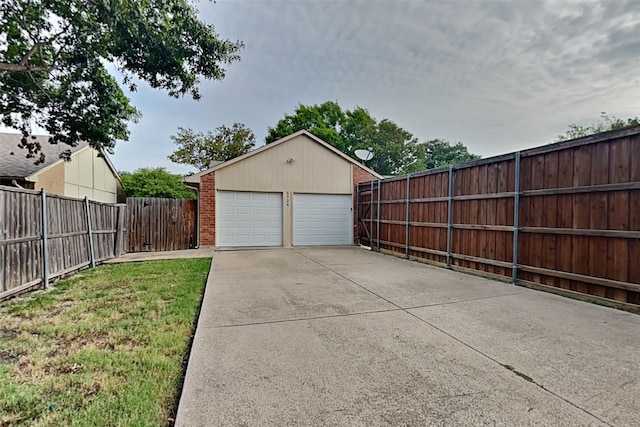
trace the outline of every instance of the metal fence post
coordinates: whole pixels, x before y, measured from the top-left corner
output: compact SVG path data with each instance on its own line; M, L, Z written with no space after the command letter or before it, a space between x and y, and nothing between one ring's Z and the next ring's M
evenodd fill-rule
M447 268L451 268L451 255L452 225L452 220L453 214L452 210L453 202L453 167L451 164L449 167L448 182L448 208L447 215L448 213L447 226L447 247L446 264Z
M357 246L361 244L359 229L360 215L360 183L355 185L356 191L356 203L355 222L353 232ZM199 224L198 229L199 231ZM199 245L199 238L198 243ZM199 204L199 199L198 202ZM198 220L199 222L199 217Z
M90 253L90 257L91 267L95 267L95 259L93 239L91 223L90 210L89 202L87 197L84 198L86 215L88 234L88 238Z
M120 249L121 243L121 236L123 227L121 223L123 215L122 212L122 205L116 205L116 218L115 225L114 248L113 253L115 258L121 255Z
M519 228L519 215L520 193L520 168L521 154L519 151L515 153L515 174L514 197L514 218L513 241L513 256L512 279L512 284L517 284L518 260L518 250Z
M48 235L48 225L47 202L46 192L44 188L41 191L41 201L42 239L43 273L42 282L45 289L49 286L49 266Z
M377 227L376 231L377 243L377 250L379 253L380 249L380 208L381 194L380 179L378 179L377 184Z
M406 203L406 214L405 237L405 256L408 260L409 256L409 233L410 211L410 175L407 175L407 180Z

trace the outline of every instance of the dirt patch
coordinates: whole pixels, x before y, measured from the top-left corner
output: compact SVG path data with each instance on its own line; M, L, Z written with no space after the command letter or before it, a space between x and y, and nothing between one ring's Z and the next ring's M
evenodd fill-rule
M0 351L0 363L7 364L14 364L18 363L19 360L21 355L7 351Z
M10 329L6 329L0 328L0 339L14 339L18 336L18 331Z
M101 384L97 382L95 382L87 387L83 387L83 388L85 392L85 397L87 398L94 395L98 393L102 388Z

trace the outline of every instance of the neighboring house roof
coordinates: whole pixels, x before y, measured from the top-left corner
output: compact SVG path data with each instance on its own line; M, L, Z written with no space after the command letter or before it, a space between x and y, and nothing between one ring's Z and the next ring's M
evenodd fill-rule
M57 144L53 144L49 143L49 136L43 135L35 135L35 141L39 142L45 157L45 162L35 166L36 158L26 158L28 151L18 147L22 134L0 133L0 177L9 178L24 178L28 180L34 175L52 167L65 160L60 158L60 154L68 150L74 155L83 150L89 148L89 144L83 141L79 143L74 147L63 143ZM119 174L107 156L103 153L105 161L116 177L120 180Z
M328 149L345 160L365 170L378 178L382 179L384 177L371 169L351 158L344 153L324 141L316 136L305 130L301 130L290 135L268 144L266 144L254 150L230 160L216 165L208 169L184 178L184 182L194 183L198 183L201 176L202 176L226 167L241 161L247 158L258 154L263 151L267 150L283 143L299 136L304 135Z

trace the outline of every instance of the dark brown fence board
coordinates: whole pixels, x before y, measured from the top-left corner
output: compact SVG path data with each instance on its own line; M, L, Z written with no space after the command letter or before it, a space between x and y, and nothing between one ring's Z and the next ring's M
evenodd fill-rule
M196 245L196 224L197 202L193 200L170 199L160 198L127 198L127 205L130 212L128 223L128 252L163 251L187 249Z
M521 155L519 175L520 187L518 250L518 280L545 285L637 305L640 299L636 285L640 282L640 218L640 127L636 127L524 151ZM451 224L448 224L448 168L442 168L409 176L410 198L409 256L445 263L447 254L447 227L451 227L451 263L456 266L509 277L511 272L514 233L512 229L514 222L515 154L471 162L453 167L453 178ZM406 193L407 177L396 177L380 181L380 248L403 254L405 250ZM358 230L360 241L375 248L378 237L375 233L377 218L372 223L360 221L370 214L369 209L377 210L377 196L372 200L366 192L370 190L370 182L358 185L358 198L363 204L358 206L358 218L362 225ZM618 286L626 282L632 286Z

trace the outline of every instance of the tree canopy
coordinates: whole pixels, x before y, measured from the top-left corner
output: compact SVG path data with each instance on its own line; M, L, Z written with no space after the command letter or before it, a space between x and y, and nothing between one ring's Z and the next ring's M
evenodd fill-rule
M74 145L83 139L95 148L110 151L118 139L126 140L129 136L128 124L141 116L107 68L113 65L123 76L123 85L135 92L137 80L145 81L153 88L166 90L172 98L188 94L197 100L201 96L198 88L199 78L222 80L225 75L224 65L238 60L242 42L233 42L221 38L211 25L201 21L196 8L190 0L4 0L0 6L0 122L5 126L23 131L22 146L35 151L29 135L34 126L45 129L51 136L50 142Z
M248 152L255 146L255 137L252 131L243 124L235 123L230 127L223 125L215 129L215 132L196 132L189 128L179 127L176 135L171 136L172 141L180 147L167 157L173 162L195 166L199 171L209 168L212 162L217 161L225 162Z
M143 197L162 198L185 199L197 199L195 191L190 189L183 183L181 175L172 174L163 168L141 168L132 173L124 172L120 172L124 194L128 197Z
M637 117L625 119L621 119L614 116L609 116L605 111L600 114L601 120L593 124L587 126L579 125L574 123L569 125L569 129L564 133L558 136L557 141L563 141L571 139L579 138L606 131L620 129L630 126L635 126L640 125L640 118Z
M267 144L300 130L305 129L354 159L358 160L354 153L358 149L369 149L374 152L374 157L366 162L366 166L370 167L382 175L400 174L414 172L425 168L421 161L424 157L424 150L413 135L388 119L378 121L370 115L366 109L358 107L352 110L344 110L335 102L329 101L322 104L307 106L300 104L293 115L287 115L277 123L275 127L269 129L265 140Z
M423 145L425 152L424 164L427 169L437 168L438 167L462 163L481 158L479 155L470 153L465 145L460 142L453 144L447 141L440 139L434 139L424 143Z

